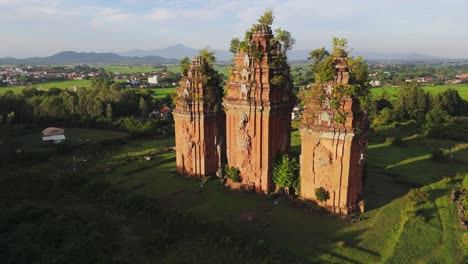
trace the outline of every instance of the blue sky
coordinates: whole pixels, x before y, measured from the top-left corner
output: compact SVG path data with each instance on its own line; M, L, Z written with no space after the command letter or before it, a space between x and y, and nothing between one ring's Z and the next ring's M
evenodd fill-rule
M2 35L0 46L0 57L11 56L45 56L66 50L104 52L124 51L134 49L155 49L180 44L195 48L210 46L217 49L227 49L230 41L234 36L242 37L244 32L253 24L266 8L273 8L276 18L274 27L280 27L291 32L296 40L295 49L313 49L329 45L333 36L344 37L349 40L349 46L355 50L381 52L415 52L447 57L468 57L468 20L466 16L468 1L464 0L404 0L381 1L377 0L298 0L294 1L278 0L265 1L243 0L236 1L218 0L177 0L173 1L149 0L83 0L79 1L59 0L0 0L0 31Z

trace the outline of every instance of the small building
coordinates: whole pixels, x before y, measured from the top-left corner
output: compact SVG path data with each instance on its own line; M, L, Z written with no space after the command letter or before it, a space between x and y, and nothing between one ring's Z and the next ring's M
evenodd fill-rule
M50 127L45 129L41 132L42 134L42 138L43 142L50 143L60 143L64 141L65 141L64 129L60 128L52 127Z
M154 76L148 78L148 83L154 85L159 85L159 77L158 75L154 75Z
M172 111L173 110L169 107L167 106L165 106L161 108L160 113L161 114L161 118L166 119Z
M378 87L382 86L381 81L377 80L373 80L368 83L373 87Z

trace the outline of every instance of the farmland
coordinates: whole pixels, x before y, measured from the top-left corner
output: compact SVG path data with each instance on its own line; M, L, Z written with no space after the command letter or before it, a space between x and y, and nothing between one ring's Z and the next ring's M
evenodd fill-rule
M457 90L462 98L465 100L468 100L468 85L443 85L439 86L422 86L425 91L430 93L431 94L436 94L442 92L447 89L451 88ZM392 96L396 96L401 88L399 87L384 87L380 88L375 88L371 89L373 97L379 96L385 91L388 95Z
M36 88L40 90L47 90L51 88L67 89L71 89L75 87L75 86L80 87L91 87L91 81L89 80L73 80L69 81L65 81L49 82L40 84L36 84L29 86L7 87L0 87L0 94L6 93L6 92L10 90L14 92L20 92L22 89L27 88Z

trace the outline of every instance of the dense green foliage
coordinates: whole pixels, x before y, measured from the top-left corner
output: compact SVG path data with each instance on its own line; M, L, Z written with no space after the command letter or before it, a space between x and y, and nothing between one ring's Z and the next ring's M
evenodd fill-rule
M267 9L258 20L259 23L262 24L268 25L272 25L274 20L273 10L271 9Z
M315 189L315 195L318 201L323 202L327 201L330 197L329 193L325 188L321 187Z
M428 193L420 189L411 189L405 197L406 199L414 205L418 205L423 204L429 201L429 197Z
M389 94L383 93L372 101L371 106L371 118L373 118L373 127L394 126L398 123L403 123L412 120L416 121L416 130L429 137L433 138L457 140L468 140L465 132L468 127L468 122L464 116L468 111L468 102L462 99L456 89L448 89L432 96L428 93L424 91L422 87L414 83L409 83L402 87L396 97L392 98Z
M234 182L239 182L241 181L240 174L240 170L237 168L232 166L226 165L225 169L225 173L226 177Z
M428 94L420 87L416 85L409 84L405 89L401 90L397 99L395 108L396 118L399 120L408 120L412 119L418 121L424 120L425 114L430 110L430 98Z
M278 160L274 166L272 174L273 181L278 187L283 188L287 187L298 188L299 184L299 164L295 158L290 158L287 154L283 154Z
M334 117L334 121L339 124L345 123L347 114L342 107L346 97L350 97L357 101L359 104L353 111L354 116L358 118L363 117L368 113L371 103L371 96L369 86L367 80L368 77L367 64L362 57L354 58L348 56L347 45L347 40L343 38L342 39L334 37L333 42L333 51L330 53L324 48L317 49L312 51L309 58L313 60L310 69L314 77L313 89L304 91L304 97L310 97L317 98L322 104L324 100L329 100L331 109L335 112ZM326 94L324 87L327 83L334 82L336 77L336 71L335 67L341 64L349 70L349 80L347 84L335 83L331 94Z
M93 88L79 88L76 92L67 90L53 89L42 91L34 88L21 90L21 93L6 93L0 96L0 123L30 124L35 123L47 125L51 124L65 126L80 126L100 128L112 128L125 130L135 135L158 135L156 131L162 131L156 127L164 128L164 134L172 134L173 127L170 122L163 120L146 120L151 109L159 109L164 105L171 105L173 100L169 97L162 99L153 99L149 90L142 92L130 89L123 89L117 86L108 78L92 79ZM135 116L141 116L142 120L137 120Z

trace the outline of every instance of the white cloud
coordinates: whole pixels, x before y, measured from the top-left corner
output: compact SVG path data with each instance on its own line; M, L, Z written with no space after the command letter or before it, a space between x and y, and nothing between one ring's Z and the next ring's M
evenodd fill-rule
M27 49L36 51L41 47L46 51L58 47L56 39L62 39L60 47L67 45L82 49L121 50L139 48L151 49L179 43L198 48L208 44L215 48L227 48L231 37L242 37L245 30L249 28L266 8L273 8L276 16L275 26L291 31L297 42L296 47L300 49L311 49L330 44L332 36L348 37L351 46L357 50L417 51L421 50L437 55L455 56L459 54L468 54L468 28L464 26L466 21L465 11L468 7L468 2L461 0L438 1L434 0L400 0L386 1L364 0L336 0L332 1L312 0L287 1L283 0L258 1L246 0L233 1L223 0L177 0L173 1L157 0L138 0L102 1L84 0L80 2L63 0L0 0L0 26L3 32L10 40L19 39L25 34L40 41L18 46L0 46L0 56L6 55L10 52L23 53ZM110 41L121 39L125 35L132 35L131 40L121 41Z

